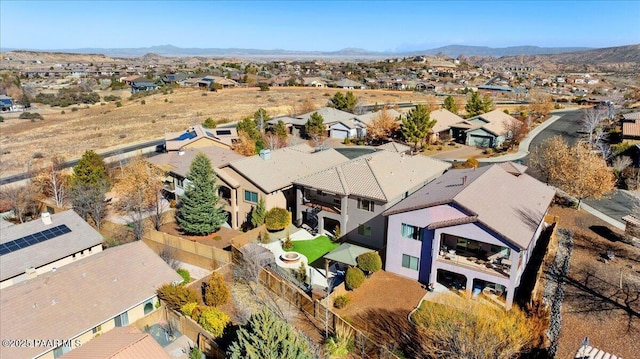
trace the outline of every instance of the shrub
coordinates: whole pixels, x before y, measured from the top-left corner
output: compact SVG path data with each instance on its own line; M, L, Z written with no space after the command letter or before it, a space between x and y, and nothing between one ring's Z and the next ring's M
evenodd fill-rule
M349 304L351 298L346 295L340 295L336 297L333 304L335 308L341 309L345 307Z
M345 282L347 289L352 290L356 289L361 286L365 279L364 273L359 268L355 267L350 267L346 273Z
M372 273L378 271L382 268L382 261L380 255L376 252L370 252L364 253L357 257L357 263L359 268L366 272Z
M77 112L78 110L78 108L76 107L74 107L70 110L73 112Z
M296 276L298 280L302 282L306 282L308 278L306 264L303 262L302 261L299 267L296 272Z
M200 359L202 358L204 353L196 346L192 347L189 353L189 359Z
M183 279L183 284L186 284L190 282L191 280L190 273L188 270L181 268L177 270L177 272Z
M0 122L4 122L4 117L2 116L0 116Z
M43 153L41 152L37 152L33 154L32 158L35 159L41 159L45 157Z
M285 209L276 207L268 211L266 215L265 222L267 229L271 231L276 231L281 230L285 228L291 224L291 213Z
M116 102L116 107L122 107L122 103L119 101Z
M229 296L229 290L224 281L224 278L219 273L213 272L208 282L205 287L204 296L204 303L207 305L216 307L224 304L228 302Z
M40 113L23 112L19 115L19 119L30 119L32 120L37 119L44 120L44 119Z
M122 99L118 96L114 95L108 95L104 97L103 100L109 102L115 101L119 101Z
M259 81L258 86L260 89L260 91L269 91L269 84L264 82L260 82Z
M64 116L65 112L64 109L63 111L62 109L61 114L63 114Z
M270 243L271 239L270 240L270 235L268 231L262 231L260 234L261 243L266 244Z
M146 100L142 100L141 103L141 105L145 105L146 104Z
M157 294L160 299L164 301L169 309L180 310L183 305L192 302L199 302L199 298L197 294L193 289L183 286L175 286L171 284L166 284L157 289Z
M203 306L197 305L192 311L190 315L191 319L192 319L197 322L199 321L201 315L203 310Z
M287 235L283 243L283 249L287 250L292 250L294 246L293 242L290 237L289 233L287 233Z
M217 124L215 120L214 120L210 117L208 117L202 124L202 126L212 129L216 127Z
M203 310L198 321L198 322L203 328L211 333L215 337L221 337L226 327L230 322L229 316L217 308L213 307L210 307Z
M181 307L181 311L183 315L190 317L191 317L193 311L199 304L195 302L192 302L185 304Z
M350 352L354 351L355 347L353 338L354 334L353 330L347 326L340 326L336 328L336 334L326 340L325 347L327 351L331 358L342 358L347 356Z

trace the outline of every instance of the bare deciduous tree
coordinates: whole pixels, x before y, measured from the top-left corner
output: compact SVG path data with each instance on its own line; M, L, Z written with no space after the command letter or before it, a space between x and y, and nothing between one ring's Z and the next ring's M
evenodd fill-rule
M602 110L594 108L587 109L583 110L582 123L582 130L588 134L588 143L591 148L593 148L597 140L597 130L603 126L605 118L604 113Z
M62 208L66 206L68 199L69 192L68 183L69 174L64 170L64 158L55 155L51 160L51 163L37 174L33 179L34 184L37 186L42 194L47 197L53 198L56 206Z
M103 180L96 184L82 184L74 186L70 193L72 198L73 208L81 217L88 221L90 219L94 222L95 226L100 230L102 222L106 215L109 202L105 200L105 195L109 189L109 184Z
M37 207L37 192L30 182L26 186L11 185L6 185L0 192L0 199L6 201L12 209L15 219L21 223L26 222L29 218L29 216L35 214Z
M510 149L514 146L518 144L524 137L528 131L528 128L525 123L515 118L504 120L503 127L505 131L505 145Z
M367 125L367 136L375 142L379 142L380 141L388 138L395 132L399 129L399 124L396 120L389 112L385 107L381 110L377 112L379 113L372 119L371 123Z

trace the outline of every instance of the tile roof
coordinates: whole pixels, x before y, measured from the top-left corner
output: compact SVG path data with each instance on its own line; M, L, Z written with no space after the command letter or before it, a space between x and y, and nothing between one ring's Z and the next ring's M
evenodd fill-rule
M376 147L376 150L384 150L388 151L401 153L403 152L407 152L411 151L411 147L410 146L395 142L392 141Z
M521 248L527 248L539 224L542 220L555 194L553 189L526 174L516 176L509 173L498 165L474 169L452 170L425 186L383 213L387 215L396 214L447 203L455 203L468 211L470 216L477 216L479 222L490 228L515 245Z
M457 123L463 122L464 120L463 118L445 109L439 109L430 113L430 118L437 120L432 130L436 133L449 129L453 125Z
M446 162L419 155L411 156L389 151L378 151L354 159L299 179L294 182L303 186L314 188L341 195L352 195L379 200L385 202L393 200L415 187L426 183L446 171L451 165Z
M60 359L169 359L172 357L147 333L143 333L135 327L116 327L83 345L63 355Z
M238 187L240 183L219 168L227 165L232 161L246 157L231 150L214 146L200 148L188 148L183 150L184 154L180 155L178 151L174 151L160 154L147 159L148 162L158 167L167 172L171 172L182 177L186 177L192 161L198 153L203 153L211 160L211 164L217 176L230 185L234 187Z
M103 237L80 217L73 209L51 215L52 223L47 225L40 219L25 223L4 228L0 233L0 243L4 243L63 224L72 231L59 236L4 255L0 256L0 275L1 281L23 273L29 267L37 268L99 244L103 242Z
M470 118L465 121L472 122L476 119L481 119L487 122L480 126L498 136L505 133L505 122L513 120L514 118L500 110L495 110Z
M635 112L629 113L623 115L624 120L640 120L640 110L639 112Z
M640 137L640 121L635 121L633 122L623 122L622 125L622 136L625 137Z
M200 125L196 125L185 131L165 133L165 144L167 151L175 151L187 145L203 138L207 138L223 144L230 147L232 146L234 140L238 138L237 130L233 127L225 128L208 129ZM221 131L229 131L229 134L222 134Z
M13 338L50 338L71 339L78 335L155 296L156 289L164 284L182 280L181 277L142 241L138 241L108 249L32 279L0 290L0 332L4 336L10 333ZM0 347L0 357L13 358L34 357L53 348L28 348Z
M266 160L257 155L233 161L228 165L233 169L260 188L266 193L271 193L291 185L291 183L299 178L346 161L349 159L332 148L318 151L306 144L302 144L294 146L278 149L270 152L270 158Z
M368 125L369 124L380 115L380 111L375 111L377 112L371 112L364 114L355 116L355 119L363 123ZM399 121L400 119L401 113L397 111L394 109L387 109L386 111L388 115L389 115L393 118Z

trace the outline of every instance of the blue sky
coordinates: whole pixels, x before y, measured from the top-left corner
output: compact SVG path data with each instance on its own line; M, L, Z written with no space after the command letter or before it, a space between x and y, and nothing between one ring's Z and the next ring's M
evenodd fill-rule
M144 47L169 44L181 47L216 48L243 48L330 51L351 47L374 51L427 49L453 44L499 47L529 45L554 47L561 46L607 47L640 43L640 0L624 1L344 1L105 1L24 1L2 0L0 4L0 47L32 49L119 48Z

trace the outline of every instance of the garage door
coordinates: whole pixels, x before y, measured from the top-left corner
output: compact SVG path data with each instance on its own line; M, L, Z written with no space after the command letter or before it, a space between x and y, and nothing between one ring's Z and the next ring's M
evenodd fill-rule
M492 147L493 145L493 137L488 136L470 135L468 137L468 142L470 146L483 147Z
M343 130L332 129L330 132L330 137L332 138L343 139L347 138L348 134L348 132Z

